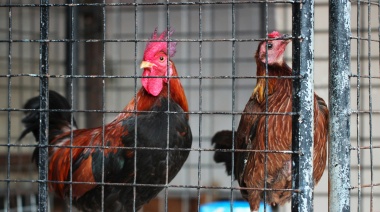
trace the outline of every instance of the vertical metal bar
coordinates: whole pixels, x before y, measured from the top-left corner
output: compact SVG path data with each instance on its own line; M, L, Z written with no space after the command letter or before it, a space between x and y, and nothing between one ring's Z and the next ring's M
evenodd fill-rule
M264 210L266 210L267 195L267 191L268 167L268 155L266 152L264 155L264 186L263 199L262 197L264 204ZM266 97L265 104L265 112L269 112L269 103L268 98L269 94L268 93L269 81L267 77L269 76L268 63L266 62L265 65L265 99ZM269 132L268 134L269 128L269 116L267 113L265 116L265 142L264 147L265 145L265 151L268 150L268 142L269 136L268 138ZM268 26L269 18L268 9L269 5L268 2L265 2L265 14L264 12L265 20L265 38L268 39ZM267 62L268 60L268 42L266 42L266 51L265 49L266 55L266 60Z
M202 43L203 35L203 31L202 33L203 27L203 22L202 18L203 13L202 8L202 4L199 4L199 76L198 74L199 80L199 113L199 140L198 149L199 147L198 156L198 178L197 199L197 208L199 212L200 210L200 206L201 202L200 200L200 196L201 190L200 192L201 180L201 157L202 139L202 117L203 119L202 112L203 97L202 94L202 65L202 55L203 41Z
M361 17L361 2L357 1L356 7L357 5L356 18L357 16L356 30L357 38L356 43L357 49L356 47L357 52L356 57L357 67L356 90L357 88L356 106L356 110L360 111L361 107L361 98L363 101L363 95L361 95L361 69L363 57L361 55L362 50L364 52L361 40L362 35L361 28L362 23L364 18ZM361 174L363 169L362 164L361 155L361 151L360 147L363 142L364 138L362 137L363 127L360 123L362 122L362 118L359 113L356 113L356 133L357 137L356 141L357 149L356 155L358 167L357 180L357 189L358 187L357 196L357 212L361 211L362 190L361 186L362 180Z
M77 29L78 15L78 10L76 6L72 7L67 7L66 11L67 23L66 28L66 32L67 38L71 41L66 44L66 75L70 76L66 81L66 96L71 104L73 109L77 98L78 93L73 91L77 91L77 81L73 80L72 76L77 73L78 65L78 45L76 41L77 39L77 35L78 27ZM71 212L73 208L72 201L72 184L70 184L68 206ZM74 170L72 168L72 149L70 149L70 170ZM71 131L70 136L70 145L72 145L73 139L73 131ZM73 113L71 113L71 126L74 126L74 120ZM70 4L76 3L76 0L66 0L67 3ZM72 171L70 171L69 178L70 182L72 182Z
M104 151L106 147L105 144L105 124L106 126L105 113L103 112L101 113L102 127L102 163L101 167L102 171L102 176L101 183L103 184L101 188L101 211L106 211L104 200L105 200L105 194L104 196L105 189L104 185L105 181L105 155ZM101 45L102 69L102 75L105 76L106 74L106 42L103 41L106 39L106 34L105 36L106 30L106 7L102 5L101 10L101 19L102 31L101 38L102 42ZM105 94L106 90L105 85L105 78L101 78L102 91L101 100L101 111L105 111L106 108L105 103ZM105 4L106 0L103 0L102 3Z
M40 3L41 4L40 11L40 78L40 125L39 146L38 144L39 152L39 157L38 166L39 170L38 191L39 199L38 204L38 209L40 212L44 212L48 211L48 192L47 188L48 160L48 147L47 149L48 141L48 128L49 114L47 110L49 109L49 94L48 90L49 86L48 76L49 72L49 62L48 58L49 54L49 44L46 40L48 39L49 31L49 6L46 5L49 4L49 0L41 0Z
M367 15L368 22L367 29L368 37L368 41L367 45L368 49L368 74L369 78L368 81L369 108L369 136L370 150L369 148L370 154L370 186L371 184L370 191L370 211L372 212L373 211L373 207L374 187L373 188L374 180L374 171L373 158L373 154L372 123L372 111L373 113L372 106L372 87L371 58L371 7L371 1L369 0L367 1L368 11L368 17Z
M181 192L182 202L181 207L181 211L190 211L191 202L190 200L192 192L190 189L186 189ZM181 46L179 50L183 58L190 58L191 52L190 48L191 44L188 42L183 42L179 44ZM192 22L191 18L181 18L180 30L181 32L185 32L190 34L191 30L190 29L190 23L193 23ZM192 15L191 6L182 6L181 9L181 16L184 17L190 17L191 13ZM192 178L191 172L189 168L183 168L184 172L183 177L183 182L185 183L189 182ZM184 66L190 67L192 63L191 60L188 60L183 63ZM183 75L190 75L190 69L191 68L184 70ZM182 84L186 87L187 86L189 86L190 88L191 82L185 82L188 84ZM189 103L190 101L191 103L191 98L188 94L187 98ZM187 2L187 0L181 0L181 3ZM212 22L212 18L207 21ZM210 24L207 26L214 27L209 25L212 25ZM182 81L182 83L186 83L184 82ZM213 10L210 11L213 12Z
M297 112L298 116L293 116L292 133L293 141L292 145L293 151L300 151L292 156L293 162L293 189L299 189L299 192L293 192L292 197L292 211L304 211L313 212L313 192L314 188L313 171L313 155L314 133L314 96L313 85L314 63L314 1L305 1L293 3L293 35L294 39L293 46L293 75L301 78L293 80L293 112Z
M330 112L328 156L329 160L328 166L329 188L329 212L342 211L350 211L350 121L350 84L349 80L350 72L350 38L351 34L350 23L350 16L351 6L349 0L344 0L340 1L330 0L329 15L330 24L329 35L329 104Z
M135 40L134 51L134 99L137 99L138 88L137 87L137 74L138 64L137 57L138 43L137 41L138 37L137 35L139 30L138 26L138 4L137 0L134 0L135 7L134 8L134 12L135 24L134 29L135 27L134 40ZM137 174L136 176L137 170L137 153L138 155L137 148L137 133L135 133L134 138L134 167L133 174L134 172L133 179L133 212L137 212L136 207L136 201L137 193L135 184L137 183ZM134 127L134 131L137 132L137 126L138 122L137 115L135 115L134 118L135 123ZM136 113L137 109L137 101L135 101L134 106L134 110Z
M170 101L168 101L167 118L167 134L166 153L166 159L165 164L166 162L165 170L166 174L165 179L165 189L164 187L165 193L164 191L165 203L165 211L168 211L168 198L169 198L168 194L169 188L168 190L169 178L169 156L170 140L169 132L170 128ZM165 27L168 32L167 35L167 40L171 39L169 31L170 25L169 1L170 0L166 0L166 27ZM170 58L170 54L168 54L167 67L168 71L170 66L169 62ZM168 96L170 96L171 95L170 90L170 83L167 83L168 87L167 88L168 92ZM165 44L167 45L167 49L169 49L169 41ZM169 77L168 80L169 82Z
M232 40L233 38L232 47L232 112L234 113L236 109L236 81L234 77L236 76L236 41L233 39L236 39L236 24L235 26L236 20L236 13L235 15L236 10L235 5L233 0L231 7L232 13ZM235 136L236 122L235 124L236 116L232 114L232 143L233 141L232 149L235 150ZM231 199L230 200L230 210L233 211L233 207L234 197L233 189L231 189L230 192ZM232 151L231 153L232 159L232 170L234 170L234 165L235 155ZM234 177L232 173L230 177L230 181L231 180L230 184L231 188L233 187L234 183Z
M10 211L10 195L11 191L10 186L10 175L11 169L10 165L11 161L11 145L10 147L11 141L11 116L10 111L8 111L7 116L7 121L8 125L7 134L8 132L7 141L8 146L7 149L7 175L6 179L8 180L6 184L7 190L6 198L4 199L8 200L4 206L5 211ZM8 74L11 75L12 71L12 41L11 43L12 37L12 9L10 6L8 9L8 33L9 31L8 38L9 41L8 46ZM7 107L11 109L11 78L8 78L8 103ZM12 4L10 0L8 0L8 4Z
M78 37L78 8L75 6L67 6L66 17L67 17L66 34L67 38L70 40L66 45L66 74L70 76L77 74L78 66L78 45L77 41ZM72 107L74 107L74 103L77 98L77 92L72 92L77 90L77 80L74 81L73 78L69 78L66 81L66 95L71 103ZM66 0L66 3L73 4L77 2L76 0Z
M293 5L292 13L293 17L292 36L294 37L292 53L293 55L292 63L293 75L296 76L301 74L299 72L300 68L300 58L295 54L299 55L300 41L299 43L300 29L300 14L299 7ZM299 155L292 154L292 189L297 189L300 187L299 182ZM299 131L299 125L297 122L298 114L296 117L295 114L292 118L292 151L296 152L300 151L299 150L298 142L299 143L298 137ZM298 201L298 193L294 192L292 194L292 198L291 202L292 206L292 211L297 211L299 202ZM293 94L293 112L299 112L299 101L298 96ZM299 82L296 78L293 83L293 93L300 88Z

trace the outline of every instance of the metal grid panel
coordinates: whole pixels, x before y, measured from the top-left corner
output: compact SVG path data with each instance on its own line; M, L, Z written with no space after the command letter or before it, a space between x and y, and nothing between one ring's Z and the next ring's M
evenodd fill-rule
M351 17L351 69L352 71L350 80L351 88L351 109L352 113L351 118L351 165L351 184L352 188L350 192L351 197L351 209L359 211L376 211L380 210L379 205L375 203L380 197L378 191L380 180L378 163L379 159L379 142L380 134L378 133L380 116L379 111L379 78L380 74L379 59L379 37L380 33L379 28L380 24L379 19L379 2L373 1L354 1L350 3L352 8Z
M378 144L376 144L379 140L375 130L378 123L378 95L373 95L378 92L379 66L379 51L373 49L378 47L379 37L378 3L371 1L344 1L340 2L332 2L331 12L330 16L332 17L330 39L331 58L330 65L331 70L330 75L330 93L331 109L336 104L334 115L341 124L337 124L336 129L342 127L339 133L334 134L337 144L341 146L336 149L330 148L330 181L337 183L330 188L331 193L330 202L334 202L328 207L334 211L379 211L379 206L375 203L379 196L375 189L380 185L377 181L379 171L376 165ZM334 81L335 76L342 76L341 81ZM334 14L346 14L341 16L334 16ZM350 127L350 131L343 130ZM339 164L336 168L334 168L334 164ZM341 172L334 173L337 169ZM333 129L329 132L333 135Z
M224 167L215 164L212 160L213 151L203 151L211 148L209 141L213 133L221 129L236 129L240 114L253 88L255 67L253 55L257 45L256 39L264 37L267 32L276 29L284 33L292 32L292 1L280 1L267 3L252 1L189 2L185 1L162 1L158 3L149 1L125 2L102 1L88 5L86 1L72 6L67 6L73 1L51 0L49 8L49 49L45 54L48 58L48 70L50 75L54 75L49 80L49 88L66 94L73 106L73 114L79 122L79 126L101 125L109 122L134 95L140 85L138 64L141 60L146 41L155 27L162 29L170 25L176 30L173 38L179 42L177 54L173 59L178 69L193 113L190 118L194 136L192 150L188 159L182 170L170 185L174 185L160 194L157 199L160 211L168 210L173 198L179 196L181 211L194 211L204 203L217 199L240 199L239 191L230 189L238 186L224 172ZM29 160L13 160L12 156L30 155L35 146L33 139L29 136L29 142L17 143L17 137L21 130L20 119L23 113L19 111L25 100L37 94L40 79L34 76L40 69L39 51L44 42L40 42L40 2L9 1L0 3L0 33L0 48L6 50L1 53L0 66L15 77L0 76L1 98L9 100L2 103L1 122L8 126L1 135L2 141L1 151L11 163L5 164L6 171L1 173L1 187L7 195L13 195L20 187L27 186L36 188L38 176L32 164L23 169ZM360 70L373 69L370 73L359 73L350 78L368 82L356 90L359 108L353 114L357 116L361 127L351 129L351 135L357 130L357 138L353 137L354 159L361 165L353 164L352 171L361 181L370 173L370 182L351 183L354 188L350 194L359 201L352 201L352 209L366 211L369 206L374 211L378 210L373 202L379 196L374 188L378 168L374 159L377 141L373 131L377 116L375 104L376 78L365 78L378 72L378 50L369 44L376 43L378 32L374 20L376 4L363 2L353 2L353 12L356 5L362 7L357 17L362 19L368 16L368 22L358 21L357 34L362 39L356 39L360 51L351 54L359 56L353 59L351 67ZM327 101L327 41L327 24L319 25L327 14L328 3L316 2L315 55L316 83L315 90ZM327 207L327 173L317 187L314 198L319 210L322 205ZM87 36L84 27L95 22L101 23L94 33ZM372 110L360 105L368 100L364 96L372 97ZM372 42L366 42L366 30L370 30ZM89 79L88 74L102 75L97 79ZM367 129L371 135L359 136ZM365 119L361 114L368 114L370 120L359 120ZM370 152L371 158L366 158L364 151ZM325 74L320 74L320 70L326 70ZM289 65L290 51L287 52ZM370 122L372 127L363 125ZM7 183L7 179L12 179L12 183ZM66 77L73 73L75 77ZM12 207L9 201L6 207ZM16 173L27 173L20 176ZM99 12L91 13L95 9ZM96 52L96 56L89 54ZM367 65L363 66L363 60Z
M190 65L194 63L194 61L199 61L198 67L194 68L197 70L207 70L207 65L213 66L215 62L215 57L209 59L210 63L211 64L207 64L207 55L206 53L202 53L203 49L207 49L207 47L208 43L204 43L201 41L207 41L205 40L210 39L212 43L210 44L216 46L219 44L222 45L226 45L228 49L230 44L231 43L223 44L229 40L224 40L225 38L229 39L231 34L230 30L231 26L233 28L232 32L234 35L236 30L236 35L231 36L233 38L236 36L244 35L246 34L248 41L244 41L243 37L241 42L243 43L235 42L233 44L232 49L238 48L240 44L241 45L245 45L243 42L253 42L255 40L250 37L252 37L249 32L253 30L249 28L247 32L237 30L234 28L238 28L237 21L235 24L235 13L240 10L243 10L245 5L237 5L235 6L227 4L228 5L220 5L222 6L217 5L193 6L196 15L198 11L199 16L198 31L203 33L200 33L197 38L196 28L195 27L194 41L190 41L190 42L194 42L195 40L195 47L200 44L203 45L199 47L199 53L198 55L193 53L190 56L194 55L195 56L192 62L185 57L187 59L183 60ZM207 23L202 23L202 17L205 17L207 13L207 7L211 8L209 10L213 12L214 10L216 11L220 11L224 12L226 11L232 15L227 17L227 19L233 20L227 28L220 30L223 32L211 32L211 34L210 38L207 38L207 31L203 30L203 25L207 27ZM202 169L203 164L202 162L203 160L200 153L204 154L205 153L201 152L197 155L199 156L194 156L195 160L193 164L195 164L194 171L198 173L198 182L194 182L193 184L189 184L189 185L202 186L202 187L207 186L207 182L206 184L202 184L203 179L208 178L204 177L208 174L204 168ZM198 103L193 104L198 105L197 109L194 109L194 111L202 111L206 107L202 107L202 104L205 100L202 99L206 99L204 93L203 95L204 89L204 88L207 84L201 81L198 82L200 83L195 82L194 90L198 90L199 96L202 98L198 99ZM103 37L99 38L95 37L95 38L105 40L103 39L108 39L109 40L105 43L101 44L99 48L103 53L100 57L102 62L100 64L102 67L100 71L103 71L103 73L99 73L105 75L105 71L107 66L106 63L107 59L104 53L106 52L106 47L109 43L111 44L114 42L111 40L115 38L112 38L105 38L105 34L103 32ZM251 56L244 56L247 58L241 57L237 58L234 51L232 51L234 53L230 54L229 54L227 50L227 57L223 55L222 60L226 60L223 58L232 58L232 61L228 62L225 63L229 63L233 68L235 70L235 66L237 66L236 61L239 62L239 60L245 61L247 63L252 60ZM200 129L205 126L204 121L208 121L204 116L203 118L201 114L199 117L198 115L199 134L198 139L199 143L199 147L202 148L202 133L206 134ZM162 11L160 12L162 13L157 16L161 16L162 17L158 19L163 19L164 16L165 18L166 6L164 5L159 6L155 5L148 5L147 4L148 10L150 6L153 14L154 13L158 13L155 11L157 7L161 7ZM101 12L103 15L103 31L109 31L105 29L107 25L104 20L105 19L109 20L108 16L105 16L106 10L105 8L109 9L107 8L109 7L103 7L102 11ZM58 42L56 43L62 42L66 42L64 39L60 38L53 38L52 34L50 34L49 39L54 40L51 42ZM60 5L59 6L60 2L48 2L53 4L57 3L59 5L54 5L49 8L53 8L58 7L56 8L64 7L64 4ZM85 106L81 106L84 108L80 111L87 112L92 112L90 111L94 108L89 108ZM100 108L101 110L112 111L112 109L110 110L104 106L105 102L103 98L101 105L104 108ZM136 47L139 45L135 45L135 53L134 57L139 59L139 57L135 55L137 54L139 48ZM199 188L197 193L198 199L198 203L200 203L200 201L199 197L202 193L200 189ZM234 88L238 88L239 83L238 81L240 80L233 80L233 85L235 82L237 86L234 86ZM101 84L103 88L104 93L105 85L108 83L103 81L103 82L99 83ZM135 64L135 71L136 69L136 61L138 60L134 59L136 60L128 61L128 62L133 64L133 61ZM255 48L250 48L247 55L251 55L251 51ZM87 84L85 82L77 82L78 86L79 85ZM215 37L218 36L222 36L222 38L218 38L215 39L212 35L213 33ZM204 73L207 77L207 74L203 72L199 72L199 75L200 73L202 78ZM235 95L239 95L234 93L234 91L232 92L233 96L232 98L235 99ZM83 49L90 48L92 47L87 47L85 43ZM243 107L243 104L240 104L235 107ZM118 107L113 110L116 111L120 110L119 107ZM266 11L268 11L268 4L266 4ZM171 13L175 12L175 9L171 9ZM116 41L116 45L120 45L119 41ZM219 68L214 68L210 70L219 70ZM244 73L244 75L251 75L251 73ZM134 33L135 37L130 39L136 39L136 33ZM230 75L229 71L227 69L227 74L225 75ZM94 46L97 42L96 40L94 41L89 41L91 42L95 42ZM251 85L247 90L251 91ZM243 101L245 101L246 97L242 97ZM43 21L47 21L47 19L42 19L41 22ZM253 9L257 9L257 7L252 6ZM81 81L85 81L87 80L79 79L78 81L83 80ZM125 39L124 37L122 38L116 38L117 39ZM43 53L43 55L47 55L48 53L46 52L47 53ZM79 76L79 78L83 77L87 77L82 75L83 76ZM32 8L33 8L33 5L28 5ZM213 23L208 23L209 25L213 25ZM74 61L70 61L71 66L73 62ZM72 95L74 93L72 92L68 92ZM268 22L264 25L268 26ZM261 30L261 34L263 34L263 30ZM86 69L86 66L82 66L82 67ZM75 90L70 88L67 90ZM74 102L76 98L72 98ZM81 104L79 102L79 105L84 105L83 103ZM234 197L238 196L239 195L235 194ZM138 15L138 14L134 16L137 16L136 18L137 20ZM218 39L220 40L219 43L217 43ZM118 75L123 77L123 74ZM109 80L114 80L113 77ZM199 40L202 42L197 42L197 40ZM213 75L217 75L220 73L217 73ZM23 6L29 6L27 5L20 5ZM250 82L249 82L249 86L252 83ZM49 14L52 14L51 10ZM136 19L135 23L138 23ZM164 25L166 24L164 23L160 23ZM78 45L81 45L80 41ZM124 60L122 57L120 60ZM223 88L226 85L222 85ZM111 10L114 8L112 7L109 8L113 8L109 10ZM244 18L242 17L236 17L239 18ZM103 118L103 123L105 122ZM42 14L44 13L41 10ZM82 99L86 99L84 98L79 98ZM107 14L109 13L111 12L107 12ZM81 51L85 51L87 50L83 50ZM202 63L201 61L200 59L202 59ZM134 75L136 75L136 71ZM234 75L237 73L233 73ZM117 76L114 78L118 78ZM125 84L129 84L131 83L127 83ZM212 94L209 96L213 96ZM221 118L225 119L225 117ZM190 48L194 48L194 45L193 47ZM69 85L71 86L70 82ZM120 86L119 88L116 89L120 89ZM255 33L255 31L252 32ZM123 42L123 40L120 41ZM128 43L128 41L125 42ZM192 45L192 43L189 44ZM197 51L194 52L197 53ZM238 51L235 52L238 53ZM52 69L52 67L49 68ZM213 109L210 110L213 111ZM44 183L41 184L44 185ZM137 10L136 8L135 11ZM268 15L267 18L268 20ZM266 31L268 30L267 28ZM224 32L222 31L225 30ZM49 52L50 55L50 50ZM246 68L241 68L244 69ZM250 70L249 68L248 71ZM185 184L186 185L189 183Z

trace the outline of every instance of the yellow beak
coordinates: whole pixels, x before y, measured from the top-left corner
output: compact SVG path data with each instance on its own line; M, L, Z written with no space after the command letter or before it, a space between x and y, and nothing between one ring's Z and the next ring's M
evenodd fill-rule
M149 68L151 68L156 65L152 63L147 61L142 61L141 66L140 64L140 69Z

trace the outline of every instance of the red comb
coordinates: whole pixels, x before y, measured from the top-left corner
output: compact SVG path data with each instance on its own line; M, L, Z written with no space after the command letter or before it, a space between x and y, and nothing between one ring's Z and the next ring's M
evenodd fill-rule
M153 34L151 38L152 41L150 41L147 43L145 52L149 51L153 49L155 51L162 51L169 55L171 57L173 57L176 51L176 42L169 42L169 45L167 42L167 37L172 36L172 35L174 31L171 29L164 31L159 35L157 33L157 28L156 28L153 33ZM155 53L157 52L152 52Z
M275 31L272 32L268 34L268 38L277 38L281 37L281 34L279 32Z

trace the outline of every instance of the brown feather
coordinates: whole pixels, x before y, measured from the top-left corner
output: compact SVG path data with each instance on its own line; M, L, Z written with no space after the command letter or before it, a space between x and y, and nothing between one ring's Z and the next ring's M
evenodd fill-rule
M173 74L173 78L170 79L167 84L165 83L163 88L160 94L160 96L164 97L168 97L169 93L171 98L177 103L178 103L185 112L188 112L188 104L187 99L185 95L183 87L178 77L178 74L174 63L170 62L172 68ZM135 111L135 107L137 107L137 111L145 111L149 109L156 100L157 98L151 95L142 87L137 94L137 105L134 97L124 109L125 113L120 113L113 122L117 122L128 117L133 114L133 111ZM168 92L168 83L170 88L170 92ZM187 113L187 119L189 116Z
M62 112L49 112L49 166L48 176L50 189L63 199L68 200L81 211L90 211L99 210L103 202L105 211L130 211L134 208L138 210L158 194L164 188L158 187L153 188L110 185L99 186L99 183L125 183L160 184L170 182L177 174L189 155L189 151L170 151L167 155L166 152L141 149L129 149L119 147L143 147L187 149L191 147L192 136L189 124L188 103L173 62L168 60L167 52L170 56L174 56L175 50L175 42L170 42L168 51L165 51L168 45L166 41L155 42L148 43L141 66L144 70L142 74L142 87L124 109L111 123L96 128L77 130L75 122L70 113ZM27 113L23 121L26 128L21 134L20 139L31 131L39 142L39 111ZM50 109L72 109L66 98L55 92L50 91L49 98ZM39 109L39 97L34 97L24 106L29 109ZM167 32L162 33L159 38L155 30L153 37L162 41ZM38 160L39 148L33 153ZM164 113L169 110L176 113L168 115ZM168 156L169 157L168 166L164 166ZM171 128L167 129L166 125L170 123ZM169 36L173 32L168 31ZM170 74L170 78L165 77Z
M96 148L72 148L72 160L70 160L70 148L51 147L49 151L51 157L49 165L49 180L61 182L69 181L70 163L77 160L78 156L82 154L85 151L89 151L89 156ZM125 112L119 114L114 121L106 125L104 131L104 141L107 141L107 146L114 147L123 146L121 139L128 132L119 128L123 127L120 121L127 118L133 114L136 100L132 99L124 110ZM97 128L77 130L73 132L73 138L72 145L77 147L84 146L95 146L93 147L103 146L102 127L97 127ZM181 106L185 112L188 112L188 103L182 86L178 78L173 78L169 80L170 86L170 92L171 98ZM77 182L95 182L91 167L91 155L87 159L82 162L76 172L73 172L72 181ZM149 109L156 100L157 98L147 93L144 88L141 88L137 95L137 111L145 111ZM73 184L73 198L79 197L96 186L96 184L88 184L84 185L80 184ZM61 197L63 197L71 185L64 183L50 183L49 187ZM70 145L70 131L68 131L55 138L52 142L53 145L68 146ZM111 153L115 153L116 148L107 148L103 150L105 156ZM166 83L160 95L164 97L168 96L168 86ZM177 76L177 72L173 63L172 67L174 76ZM128 153L133 155L133 151L129 151ZM59 169L55 168L57 167L62 167Z
M243 197L249 201L251 210L255 211L259 209L259 204L263 197L263 192L265 176L265 168L267 173L266 184L267 188L275 190L266 191L266 198L264 201L272 205L281 205L289 201L291 197L291 192L287 191L277 191L274 189L290 189L292 185L291 178L291 154L279 153L267 153L267 163L265 166L265 153L255 151L248 154L237 152L235 154L235 167L234 174L241 187L254 188L258 189L241 190ZM268 115L268 124L266 124L266 115L261 115L243 114L241 118L237 133L235 145L235 149L270 150L283 151L292 149L292 117L289 115ZM259 78L251 97L245 107L244 112L257 113L263 112L276 113L285 113L292 112L292 79L286 78L273 78L267 79L263 78ZM316 185L319 181L326 166L326 151L328 132L328 110L324 100L314 94L314 157L313 161L314 165L314 171L313 176ZM268 64L268 76L291 76L292 72L285 62L280 58L277 62ZM257 72L257 76L265 76L266 71L263 56L259 53L260 49L266 42L261 42L256 54ZM266 131L268 134L267 147L265 147ZM266 101L268 101L268 110L266 110Z

